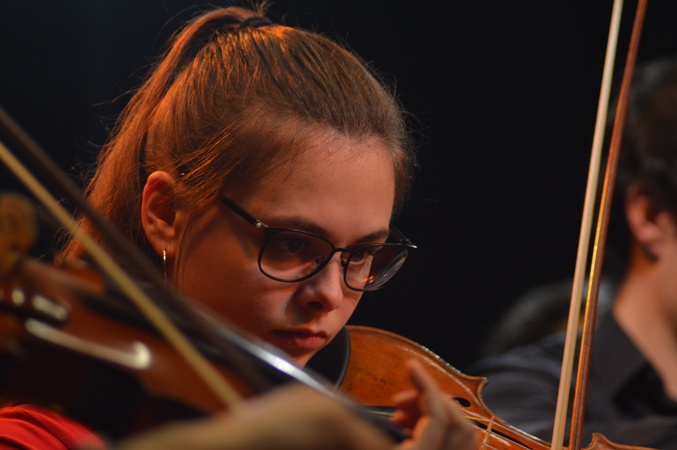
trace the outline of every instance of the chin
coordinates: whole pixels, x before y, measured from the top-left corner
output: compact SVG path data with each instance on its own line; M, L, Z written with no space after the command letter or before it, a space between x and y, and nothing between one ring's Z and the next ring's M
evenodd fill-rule
M305 366L308 362L314 355L305 355L301 356L295 357L290 357L291 360L299 366L301 367L305 367Z

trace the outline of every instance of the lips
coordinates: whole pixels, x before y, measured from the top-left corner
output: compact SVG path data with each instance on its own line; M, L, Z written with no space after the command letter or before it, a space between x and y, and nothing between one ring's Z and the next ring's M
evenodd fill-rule
M288 330L276 330L272 332L272 341L271 343L286 351L292 355L296 355L311 351L318 350L326 344L329 338L327 333L304 329L292 329Z

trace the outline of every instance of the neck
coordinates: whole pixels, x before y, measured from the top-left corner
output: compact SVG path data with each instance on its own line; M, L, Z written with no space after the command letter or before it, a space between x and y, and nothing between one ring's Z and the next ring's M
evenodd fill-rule
M658 373L664 384L667 395L677 400L677 323L675 313L670 311L669 305L677 304L677 299L665 298L670 295L675 296L677 294L661 288L666 275L661 261L650 261L634 250L631 267L619 289L613 305L612 313L621 327Z

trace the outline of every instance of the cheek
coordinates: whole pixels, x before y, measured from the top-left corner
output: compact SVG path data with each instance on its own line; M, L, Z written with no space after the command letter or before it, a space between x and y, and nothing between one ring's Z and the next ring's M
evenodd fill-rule
M182 293L204 306L217 315L230 321L252 334L265 339L266 333L281 322L292 294L288 291L292 285L281 285L261 274L256 261L242 260L238 262L228 258L211 262L198 252L194 252L192 256L186 259L187 265L180 282Z
M344 298L340 308L332 312L329 316L331 318L334 335L340 331L345 326L357 307L361 298L361 294L351 290Z
M228 230L212 230L196 227L193 233L184 240L179 262L176 266L175 281L177 289L183 294L213 311L217 314L238 323L244 319L251 320L251 305L248 300L253 297L262 280L255 255L249 255L253 252L239 242L229 238ZM240 324L246 328L246 323ZM221 239L213 238L218 235Z

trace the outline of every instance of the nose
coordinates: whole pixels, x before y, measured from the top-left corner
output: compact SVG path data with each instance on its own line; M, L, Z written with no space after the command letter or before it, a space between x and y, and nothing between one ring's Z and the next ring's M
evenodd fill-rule
M305 281L302 291L299 296L299 302L306 308L310 308L327 312L338 308L343 300L344 295L343 269L340 263L340 255L336 254L321 271L312 277Z

